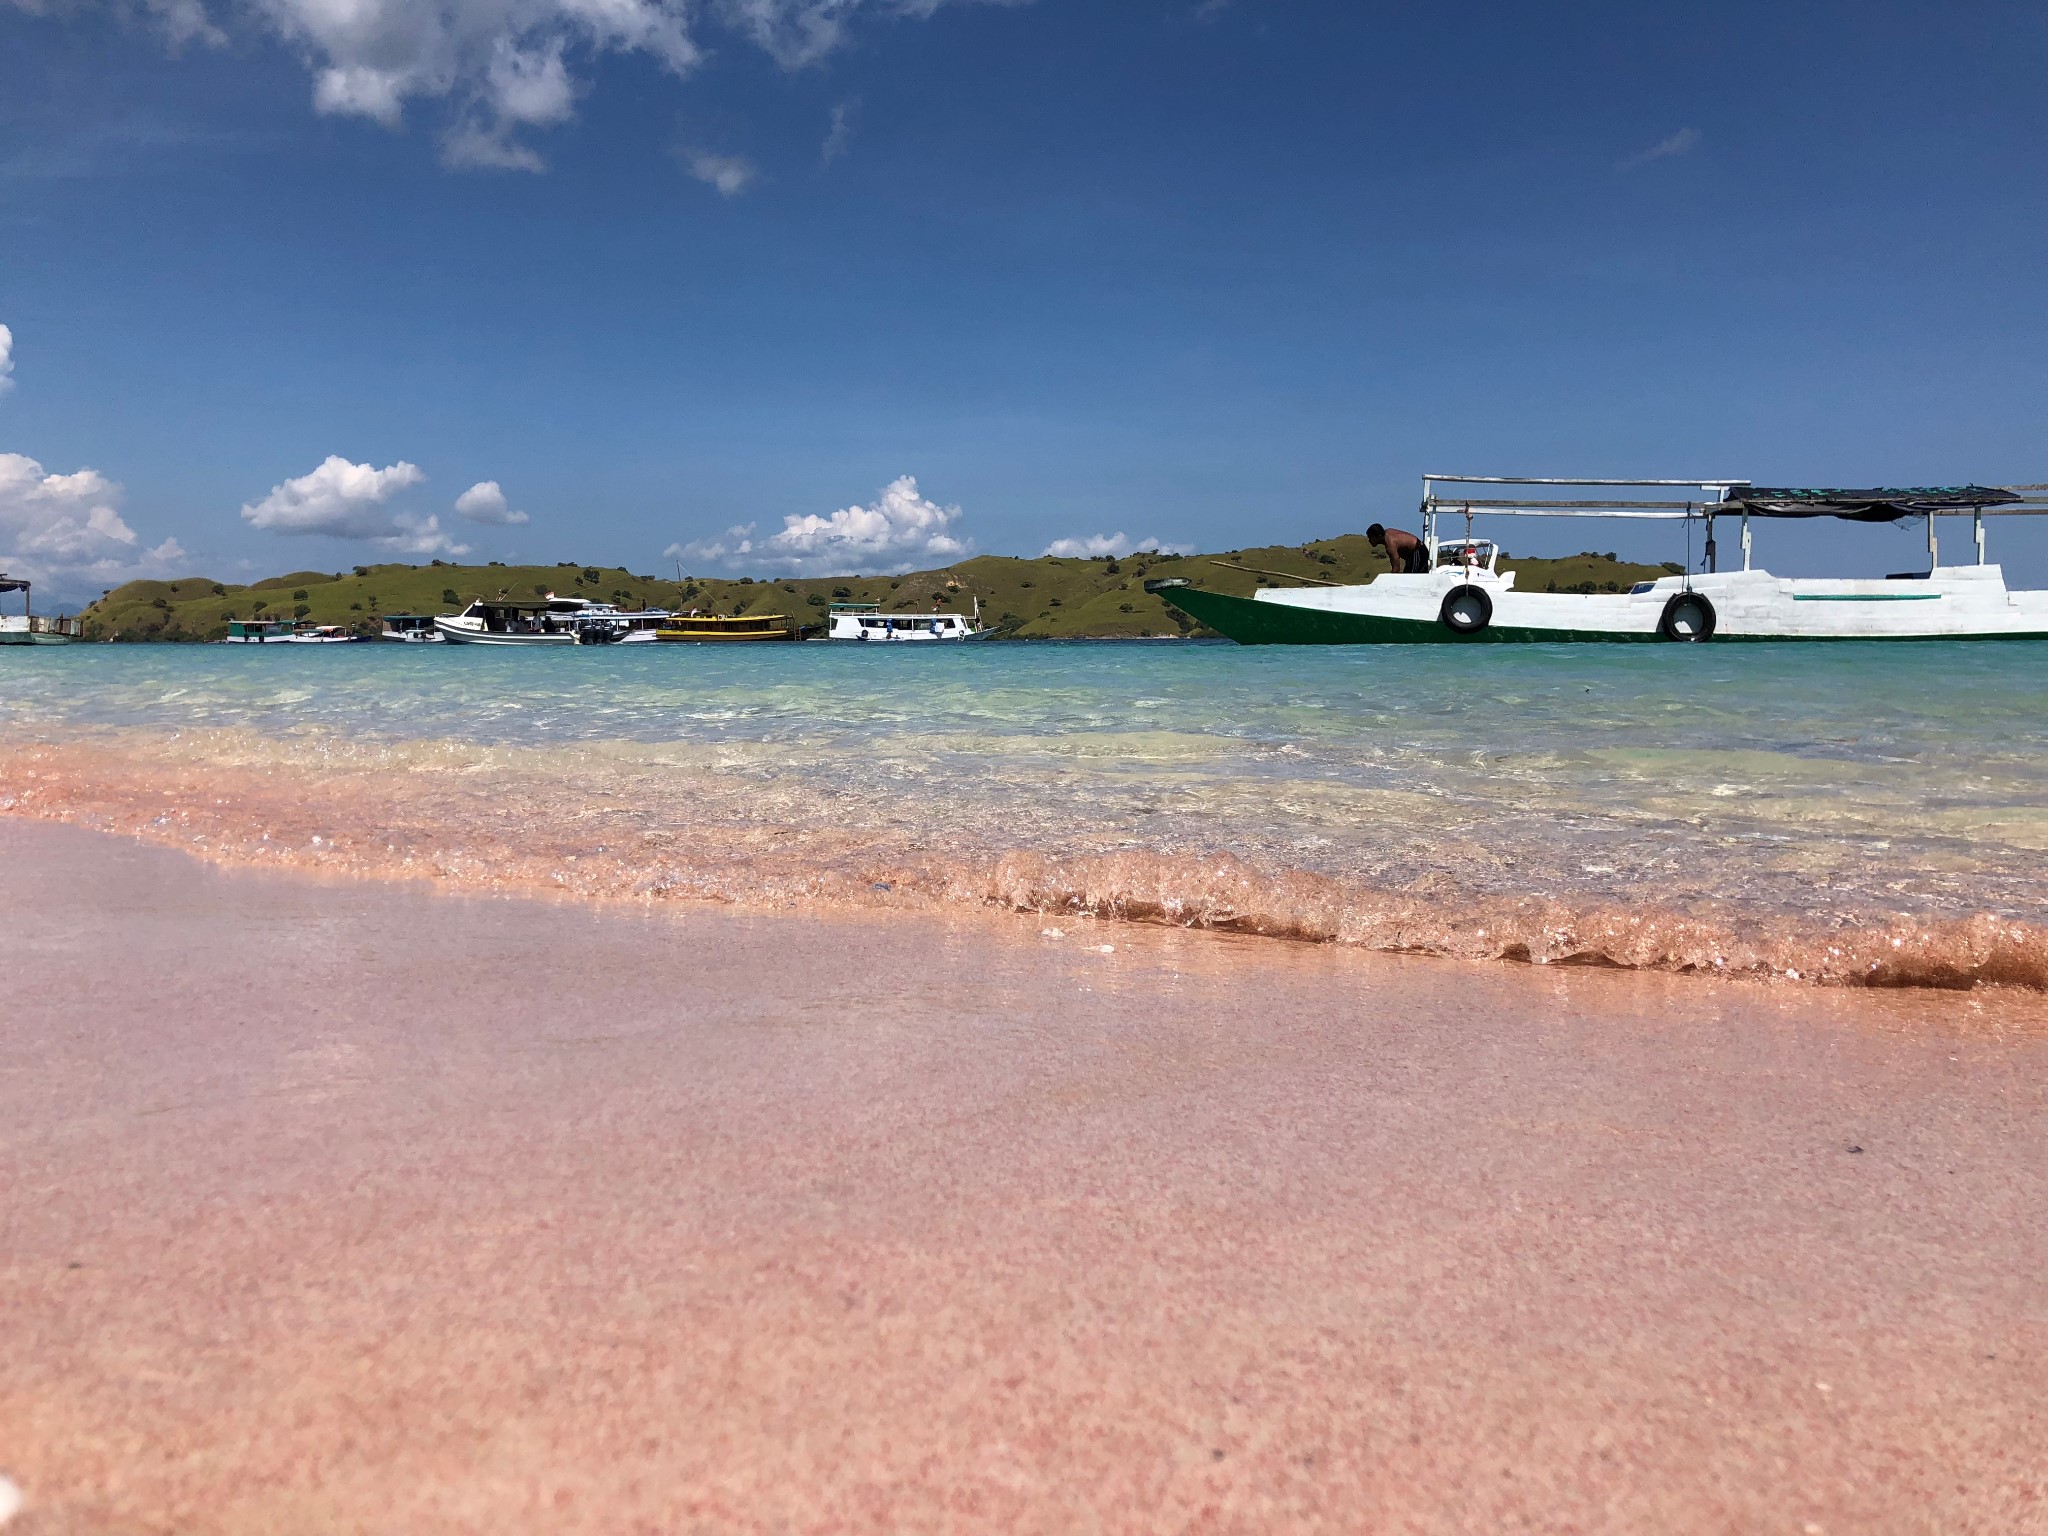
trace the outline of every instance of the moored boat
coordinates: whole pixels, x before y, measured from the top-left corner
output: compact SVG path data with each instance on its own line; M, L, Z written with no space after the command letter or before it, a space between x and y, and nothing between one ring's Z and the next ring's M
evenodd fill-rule
M0 644L17 645L56 645L73 643L83 638L82 620L61 616L34 615L31 602L31 582L26 578L15 578L0 574L0 593L19 592L24 603L21 615L0 615Z
M287 638L288 643L303 645L327 645L356 643L366 638L355 633L342 626L301 624Z
M383 641L412 644L440 643L443 638L432 615L388 614L383 616L382 626L378 638Z
M981 630L968 616L950 612L884 614L876 603L839 602L829 605L827 638L833 640L885 643L908 642L961 641L975 637Z
M2044 489L1974 486L1864 490L1758 488L1745 481L1631 481L1429 476L1422 505L1424 570L1382 573L1366 584L1344 585L1299 576L1301 587L1261 589L1248 598L1201 589L1183 577L1146 582L1146 589L1213 630L1244 644L1338 644L1485 641L1518 642L2048 638L2048 591L2008 591L2000 567L1985 560L1985 518L2048 513L2048 506L2023 494ZM1488 516L1584 516L1676 520L1706 530L1702 566L1613 593L1521 591L1514 571L1501 571L1498 545L1470 534L1473 518ZM1928 568L1882 578L1781 578L1753 565L1752 520L1825 518L1865 524L1926 520ZM1535 500L1441 495L1437 487L1473 485L1694 489L1698 499ZM1971 517L1976 561L1966 565L1940 565L1937 517ZM1719 571L1715 531L1728 520L1739 521L1742 570ZM1446 514L1465 518L1465 538L1440 539L1438 522Z
M437 615L433 623L443 641L453 644L544 646L615 643L653 638L657 626L670 616L661 611L623 612L613 604L551 594L533 599L476 599L459 615Z
M775 614L732 616L693 613L670 615L655 632L655 638L662 642L789 642L799 639L799 628L787 615Z
M254 644L283 643L291 640L297 628L296 620L288 618L262 618L234 619L228 620L228 632L221 643L230 644Z

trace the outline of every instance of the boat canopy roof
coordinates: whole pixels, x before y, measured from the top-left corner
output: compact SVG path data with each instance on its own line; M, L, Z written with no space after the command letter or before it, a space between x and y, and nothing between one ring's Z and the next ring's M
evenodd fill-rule
M31 584L27 579L19 578L13 578L0 574L0 592L29 591Z
M2025 498L2012 490L1974 485L1954 487L1869 488L1865 489L1735 487L1729 499L1711 510L1768 518L1806 518L1833 517L1854 522L1885 523L1942 512L1955 512L2018 503Z
M1846 488L1758 487L1741 478L1696 480L1626 480L1591 478L1471 476L1435 474L1424 476L1423 512L1426 519L1444 513L1680 520L1729 515L1793 519L1829 518L1879 524L1943 514L2043 515L2048 510L2048 484L2002 487L1968 484L1958 486ZM1537 500L1524 488L1558 488ZM1604 494L1585 496L1589 488ZM1481 488L1476 496L1465 487Z

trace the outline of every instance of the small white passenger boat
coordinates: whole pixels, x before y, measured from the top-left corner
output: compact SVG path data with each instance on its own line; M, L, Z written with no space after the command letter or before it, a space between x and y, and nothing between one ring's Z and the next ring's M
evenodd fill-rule
M1516 642L2048 638L2048 591L2008 591L2000 567L1986 561L1985 518L2048 513L2041 486L2006 488L1975 486L1865 490L1758 488L1745 481L1614 481L1432 475L1425 480L1422 519L1427 570L1383 574L1364 584L1344 585L1299 576L1300 587L1262 589L1249 598L1202 590L1183 577L1146 582L1147 591L1229 638L1248 644L1329 644L1494 641ZM1486 516L1610 517L1678 521L1706 532L1701 568L1637 584L1625 593L1519 591L1514 572L1499 571L1496 543L1471 535L1473 519ZM1926 520L1927 568L1874 579L1779 578L1753 564L1752 520L1825 518L1865 524ZM1548 500L1443 494L1439 487L1618 487L1638 494L1623 498ZM1970 564L1942 566L1935 520L1942 517L1971 519L1975 559ZM1742 568L1720 571L1715 533L1730 520L1739 523ZM1443 539L1438 527L1446 515L1464 519L1465 537ZM1642 493L1677 489L1698 493L1684 501Z
M980 632L978 625L965 615L949 612L884 614L878 604L843 602L830 605L826 639L877 643L953 641L967 640Z
M288 643L300 645L328 645L356 643L364 638L342 626L301 624L287 638Z
M439 615L433 620L437 632L445 643L518 646L555 646L653 641L659 627L671 616L664 610L626 612L609 603L551 594L536 599L476 599L459 615Z
M440 643L443 638L432 615L389 614L384 616L379 636L381 641L412 644Z
M24 611L18 615L0 614L0 645L55 645L73 643L83 638L82 621L76 618L57 616L40 616L33 614L31 603L31 582L25 578L15 578L0 574L0 593L20 592Z

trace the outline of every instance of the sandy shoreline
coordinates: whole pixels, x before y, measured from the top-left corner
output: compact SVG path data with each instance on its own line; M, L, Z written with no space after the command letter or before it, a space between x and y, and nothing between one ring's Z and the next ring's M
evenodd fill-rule
M434 882L474 894L563 894L603 903L719 902L758 912L1017 912L1204 930L1407 954L1630 969L1856 988L2018 988L2048 994L2048 926L2010 912L1958 905L1942 914L1830 905L1822 879L1795 910L1715 900L1677 900L1656 881L1631 894L1592 898L1538 878L1517 889L1484 893L1431 873L1335 876L1237 853L1228 840L1180 850L1094 834L1038 844L1002 818L934 830L892 787L886 806L855 814L828 785L771 795L754 778L648 764L630 745L570 752L498 751L445 741L358 745L331 739L274 743L243 732L122 733L0 748L0 814L135 835L226 865Z
M2033 996L1850 993L1406 959L1119 926L1074 924L1060 941L944 917L753 916L700 909L613 910L221 869L126 840L0 818L11 890L0 1100L0 1464L30 1499L9 1533L1137 1530L2029 1531L2048 1520L2048 1306L2048 1004Z

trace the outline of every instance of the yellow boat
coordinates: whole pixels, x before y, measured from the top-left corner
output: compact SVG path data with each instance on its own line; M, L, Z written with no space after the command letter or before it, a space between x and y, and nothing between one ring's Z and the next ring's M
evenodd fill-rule
M675 615L664 622L655 632L656 640L666 642L755 642L794 641L799 638L798 628L786 615L767 614L732 617L713 615Z

